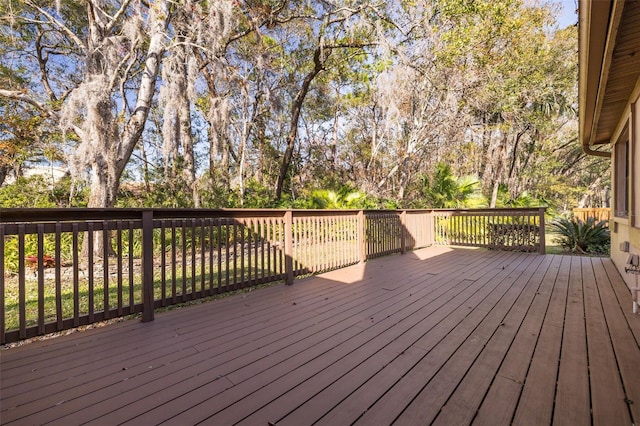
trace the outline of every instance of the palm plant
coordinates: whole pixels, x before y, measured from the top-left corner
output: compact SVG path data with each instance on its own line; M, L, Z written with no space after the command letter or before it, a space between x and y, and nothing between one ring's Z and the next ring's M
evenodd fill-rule
M588 254L588 253L599 254L603 254L608 252L610 241L610 235L605 221L596 222L596 218L590 217L585 221L574 218L560 218L554 221L551 225L551 230L559 234L561 246L573 253Z
M451 166L445 163L438 163L432 179L430 179L426 176L422 176L422 193L430 207L439 208L450 208L481 207L486 204L485 200L480 191L480 187L478 179L470 176L458 178L454 176Z
M311 195L307 203L307 208L318 209L349 209L374 208L375 204L366 193L354 189L348 186L342 186L339 190L325 189L319 189L312 191Z
M508 186L504 184L500 184L499 187L496 207L514 208L539 207L548 205L547 201L542 198L538 198L526 190L520 193L515 196L511 194Z

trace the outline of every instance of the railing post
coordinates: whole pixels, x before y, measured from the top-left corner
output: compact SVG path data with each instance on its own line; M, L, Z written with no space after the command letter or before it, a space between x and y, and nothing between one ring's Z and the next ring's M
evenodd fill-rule
M286 281L285 281L287 285L292 285L294 280L293 261L293 224L292 211L287 209L284 216L285 238L285 245L284 249L285 253L285 267Z
M360 210L357 215L357 238L359 262L362 263L366 262L365 234L365 220L364 211Z
M6 338L5 331L6 327L5 310L5 274L5 269L4 264L5 254L4 243L5 239L4 234L4 224L0 224L0 259L4 259L0 263L0 277L2 277L0 280L0 344L6 344ZM58 320L61 321L60 316Z
M546 254L546 238L545 231L545 214L546 208L542 206L539 210L539 219L540 223L539 230L539 253L543 255Z
M142 317L143 322L154 321L154 292L153 251L153 210L144 210L142 213L142 262L143 266L142 275L143 306Z
M435 214L433 210L432 211L431 209L427 215L427 225L426 223L427 231L427 239L426 243L430 246L435 245L435 238L436 232L435 225L436 223L435 218Z
M405 254L407 249L406 244L407 229L406 226L406 210L403 210L400 215L401 227L400 231L401 243L401 254Z

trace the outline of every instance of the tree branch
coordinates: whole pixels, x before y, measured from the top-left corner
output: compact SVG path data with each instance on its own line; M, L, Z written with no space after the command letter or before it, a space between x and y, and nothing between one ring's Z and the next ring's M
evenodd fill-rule
M44 104L28 96L25 90L12 90L0 89L0 97L27 103L35 107L44 113L48 116L53 115L53 111Z
M31 1L30 0L26 0L25 3L36 10L47 18L48 22L59 28L63 32L81 49L86 50L86 46L79 37L74 34L68 27L56 19L44 9L38 6Z
M41 72L41 80L45 89L46 93L50 100L54 102L58 100L48 80L48 75L46 67L47 60L48 62L47 53L43 51L43 46L41 43L43 33L40 31L37 36L35 42L36 46L37 58L38 62Z
M111 22L104 29L106 33L110 33L118 22L122 16L123 16L131 2L131 0L124 0L120 8L113 16L114 17L110 17L105 12L105 15L109 18Z
M129 52L123 57L116 67L117 71L124 69L128 72L132 66L132 62L129 62L132 57L134 56L136 47L134 43ZM111 78L109 84L110 89L116 87L116 81L119 76L119 72L114 72L114 74ZM126 74L123 79L123 83L126 79ZM128 61L129 65L125 66Z

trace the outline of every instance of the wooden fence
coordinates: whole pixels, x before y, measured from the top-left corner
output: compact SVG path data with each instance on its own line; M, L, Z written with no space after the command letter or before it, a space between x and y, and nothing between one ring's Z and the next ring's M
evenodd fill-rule
M584 222L590 217L596 218L596 221L609 221L611 217L611 208L573 208L573 214L576 219L580 219Z
M423 210L389 211L117 209L0 209L0 344L76 327L108 319L141 313L143 321L153 321L154 309L243 288L281 280L289 284L298 276L344 267L367 259L435 244L472 245L493 248L544 252L544 210L532 209L508 210Z

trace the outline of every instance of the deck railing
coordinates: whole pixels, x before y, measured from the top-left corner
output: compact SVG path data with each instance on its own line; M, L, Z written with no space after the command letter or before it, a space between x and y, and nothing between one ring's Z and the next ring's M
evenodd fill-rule
M438 210L434 211L435 236L434 243L439 244L482 247L501 250L534 251L544 253L545 247L544 216L545 208L523 208L521 209L500 209Z
M436 244L471 245L494 248L544 251L544 210L534 209L502 210L420 210L394 211L122 209L0 209L0 344L6 343L141 312L144 321L153 320L154 309L243 288L281 280L291 284L296 276L336 269L376 257Z

